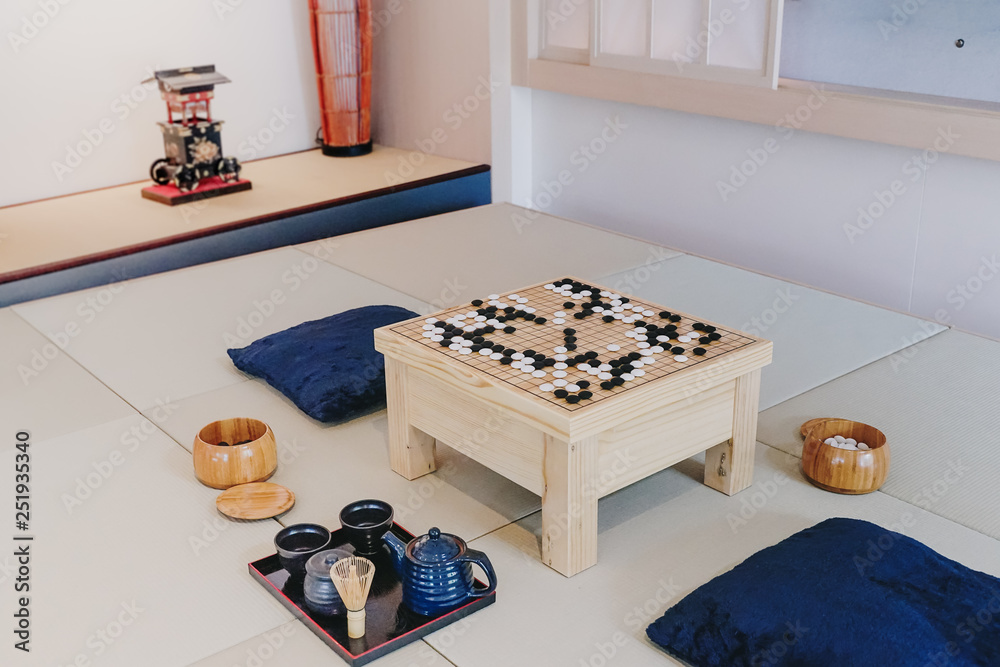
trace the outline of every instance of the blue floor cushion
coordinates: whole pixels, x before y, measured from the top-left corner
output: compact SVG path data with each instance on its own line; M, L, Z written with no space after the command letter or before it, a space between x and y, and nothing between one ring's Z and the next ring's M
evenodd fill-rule
M674 656L695 667L780 665L836 667L952 667L974 665L1000 665L1000 579L975 571L946 558L916 540L864 521L833 517L753 555L737 567L693 591L647 628L649 638Z
M373 336L374 329L414 317L418 314L400 307L385 305L375 305L350 310L322 319L308 322L262 338L243 348L227 350L236 368L264 380L287 397L306 414L322 422L338 422L353 418L386 406L384 356L375 350Z

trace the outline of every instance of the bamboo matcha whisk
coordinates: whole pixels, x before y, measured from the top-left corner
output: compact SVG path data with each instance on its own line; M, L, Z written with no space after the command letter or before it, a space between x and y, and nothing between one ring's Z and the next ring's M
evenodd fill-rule
M369 560L363 557L353 556L338 561L331 567L331 578L347 610L348 634L350 638L359 638L365 635L365 606L375 572L375 565Z

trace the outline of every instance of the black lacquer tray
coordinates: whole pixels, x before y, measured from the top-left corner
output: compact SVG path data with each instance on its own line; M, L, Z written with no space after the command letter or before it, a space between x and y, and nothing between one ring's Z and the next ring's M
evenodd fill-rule
M292 577L281 566L277 553L248 564L249 572L260 584L350 665L364 665L467 616L472 613L495 602L496 592L480 598L470 599L468 603L448 613L435 616L423 616L410 611L402 602L402 586L394 568L390 551L387 545L381 555L367 556L376 565L376 573L366 607L366 635L358 639L349 639L347 632L346 616L327 616L312 611L306 604L303 592L303 576ZM333 532L329 548L340 548L352 553L354 549L347 541L343 530ZM395 522L390 530L405 543L415 537ZM483 590L488 586L477 579L474 586Z

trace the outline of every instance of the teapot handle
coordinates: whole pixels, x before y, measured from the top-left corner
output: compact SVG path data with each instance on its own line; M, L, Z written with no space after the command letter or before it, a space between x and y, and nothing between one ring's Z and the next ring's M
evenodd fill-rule
M491 562L485 553L475 550L467 548L464 554L458 558L458 562L468 562L478 565L487 574L489 586L484 590L473 589L470 593L470 597L479 598L490 594L495 591L497 584L497 577Z

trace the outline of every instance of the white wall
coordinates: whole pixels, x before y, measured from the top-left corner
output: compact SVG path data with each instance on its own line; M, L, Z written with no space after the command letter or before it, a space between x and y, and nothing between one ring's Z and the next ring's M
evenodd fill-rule
M548 212L585 221L724 261L1000 338L1000 265L992 264L1000 255L1000 164L941 154L925 171L914 159L922 159L920 151L802 132L786 137L772 127L549 93L532 91L533 205ZM718 186L740 169L754 174L723 197ZM859 208L879 213L879 197L889 205L877 219L859 221ZM582 149L590 145L601 154L589 157ZM755 156L765 164L746 163ZM557 185L561 172L566 185ZM778 148L769 155L764 147Z
M380 143L489 165L491 124L490 103L489 2L481 0L375 0L373 10L376 35L373 63L373 134Z
M227 122L222 133L225 153L245 160L313 148L319 117L306 0L171 0L167 2L137 2L133 0L3 0L0 11L0 206L145 179L151 162L163 153L162 139L156 123L166 117L158 92L137 84L157 69L213 63L234 81L218 88L213 113ZM379 143L406 148L447 133L436 153L477 162L490 162L490 105L475 98L479 77L489 73L488 2L455 0L376 0L373 137Z

